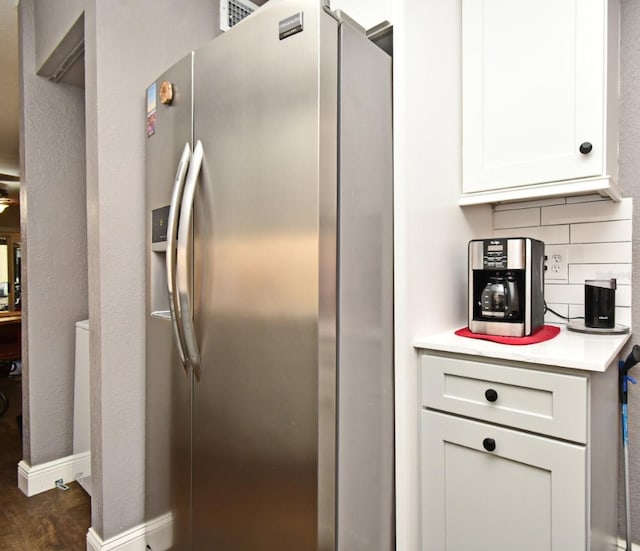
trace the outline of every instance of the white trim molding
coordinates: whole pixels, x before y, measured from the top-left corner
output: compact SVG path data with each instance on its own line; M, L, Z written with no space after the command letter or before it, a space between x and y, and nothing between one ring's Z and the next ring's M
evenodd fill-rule
M171 548L172 542L172 516L170 512L146 523L141 524L105 540L103 540L93 528L90 528L87 534L87 551L165 551Z
M145 529L145 525L142 524L105 540L103 540L91 526L87 534L87 551L144 551L146 546Z
M56 481L61 480L65 483L73 481L86 476L91 473L90 462L90 452L84 452L84 453L68 456L49 462L33 466L29 465L26 461L22 460L18 463L18 488L28 497L56 488Z

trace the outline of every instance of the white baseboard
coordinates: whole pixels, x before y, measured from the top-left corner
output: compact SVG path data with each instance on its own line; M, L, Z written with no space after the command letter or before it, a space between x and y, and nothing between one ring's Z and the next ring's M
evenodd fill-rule
M78 454L69 456L56 460L38 465L32 466L23 460L18 463L18 488L28 497L47 491L56 487L56 481L62 479L64 483L71 482L80 478L85 477L91 473L90 456L90 451Z
M102 540L94 529L90 528L87 534L87 551L145 551L146 546L145 529L145 525L140 525L105 540Z
M150 549L153 551L165 551L171 548L172 541L172 534L171 530L172 522L171 512L146 523L139 525L106 540L102 540L94 529L90 528L87 535L87 551L146 551Z
M173 544L173 537L172 526L173 522L171 513L168 513L146 523L146 531L147 543L151 551L165 551L171 548Z
M103 541L93 528L89 529L87 536L87 551L147 551L147 540L152 551L166 551L171 547L172 539L171 525L172 521L171 512L151 521L142 524ZM626 544L625 540L618 538L617 546L620 551L626 551ZM640 551L640 546L634 543L631 551Z

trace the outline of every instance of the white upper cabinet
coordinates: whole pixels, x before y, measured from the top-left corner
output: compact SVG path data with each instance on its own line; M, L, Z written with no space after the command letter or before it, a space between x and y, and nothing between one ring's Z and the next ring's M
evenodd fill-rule
M620 199L615 183L617 172L617 134L618 28L619 12L617 1L593 0L462 0L463 152L463 187L460 204L469 204L596 192Z

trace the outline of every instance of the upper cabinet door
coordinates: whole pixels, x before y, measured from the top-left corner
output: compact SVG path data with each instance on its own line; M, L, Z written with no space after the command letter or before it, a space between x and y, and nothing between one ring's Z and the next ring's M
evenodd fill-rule
M463 148L463 195L545 183L605 176L607 145L606 103L607 99L607 0L462 0Z

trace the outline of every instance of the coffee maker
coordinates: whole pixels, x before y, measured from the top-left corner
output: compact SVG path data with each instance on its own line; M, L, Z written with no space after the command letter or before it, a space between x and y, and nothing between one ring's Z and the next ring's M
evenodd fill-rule
M469 288L468 325L471 332L482 334L515 337L529 336L544 324L544 242L531 238L495 238L469 241L468 250Z

